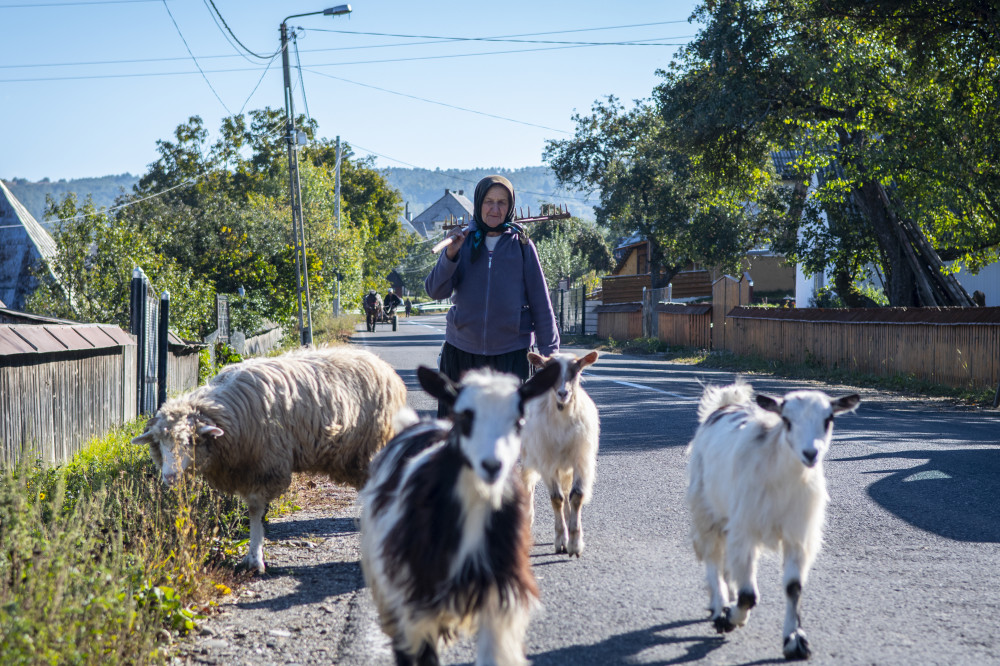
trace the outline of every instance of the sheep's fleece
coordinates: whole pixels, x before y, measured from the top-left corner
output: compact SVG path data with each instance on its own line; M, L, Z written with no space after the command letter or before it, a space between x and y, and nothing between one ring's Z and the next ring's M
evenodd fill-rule
M278 357L249 360L223 369L210 383L187 394L167 401L147 424L145 433L134 441L148 441L153 461L162 468L161 443L177 446L178 456L193 453L193 466L217 489L246 496L252 493L271 500L289 487L292 472L322 472L338 482L360 488L366 482L370 460L393 435L392 417L406 403L406 385L389 365L370 352L343 345L296 351Z

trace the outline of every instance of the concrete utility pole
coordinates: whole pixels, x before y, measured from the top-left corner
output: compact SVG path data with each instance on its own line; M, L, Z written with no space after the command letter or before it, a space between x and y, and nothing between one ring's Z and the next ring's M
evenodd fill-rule
M312 328L307 259L301 201L301 191L297 157L297 150L300 145L305 145L306 137L304 133L296 129L288 52L288 34L287 21L292 18L321 14L333 16L349 14L352 10L350 5L340 5L320 11L293 15L284 18L280 26L280 32L286 117L286 139L288 147L289 181L293 239L296 255L296 271L301 345L306 346L312 344ZM305 304L303 308L303 292Z

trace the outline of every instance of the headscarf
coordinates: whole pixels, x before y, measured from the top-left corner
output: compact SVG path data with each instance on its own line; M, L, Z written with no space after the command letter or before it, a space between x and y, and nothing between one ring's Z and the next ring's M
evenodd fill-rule
M513 221L514 217L515 194L513 186L509 180L500 175L490 175L480 180L475 189L473 219L475 224L471 234L472 249L471 254L471 261L475 262L482 252L485 237L488 232L495 231L503 232L508 228L512 228L519 233L522 239L526 240L523 227ZM508 191L509 207L507 214L503 222L495 228L490 228L481 217L482 204L488 191L494 185L500 185Z

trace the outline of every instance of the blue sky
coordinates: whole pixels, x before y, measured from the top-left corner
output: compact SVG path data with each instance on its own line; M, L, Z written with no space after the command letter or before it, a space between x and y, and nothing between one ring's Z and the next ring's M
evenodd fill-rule
M350 141L358 155L376 154L378 166L437 168L518 167L541 165L545 140L572 137L574 112L587 113L594 101L611 94L628 101L648 97L659 80L656 74L698 30L688 20L697 2L544 0L491 3L354 0L350 17L309 16L289 20L289 25L302 27L297 42L304 80L304 97L291 51L296 108L319 121L319 136ZM0 61L0 178L74 178L131 172L139 175L157 158L156 140L171 139L173 130L191 116L201 115L214 140L221 118L244 109L283 108L281 61L241 56L212 11L212 2L239 42L261 56L279 50L279 24L287 15L324 10L328 0L0 0L0 22L4 56ZM616 42L646 42L642 45L610 45Z

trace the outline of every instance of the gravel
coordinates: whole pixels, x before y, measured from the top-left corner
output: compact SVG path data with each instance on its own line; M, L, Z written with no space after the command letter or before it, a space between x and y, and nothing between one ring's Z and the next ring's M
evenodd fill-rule
M320 664L343 663L345 629L359 595L367 594L359 562L358 510L355 491L317 477L297 480L294 499L302 509L271 518L266 524L265 559L267 570L263 576L255 576L221 601L218 612L199 623L199 628L176 646L173 664L259 665Z

